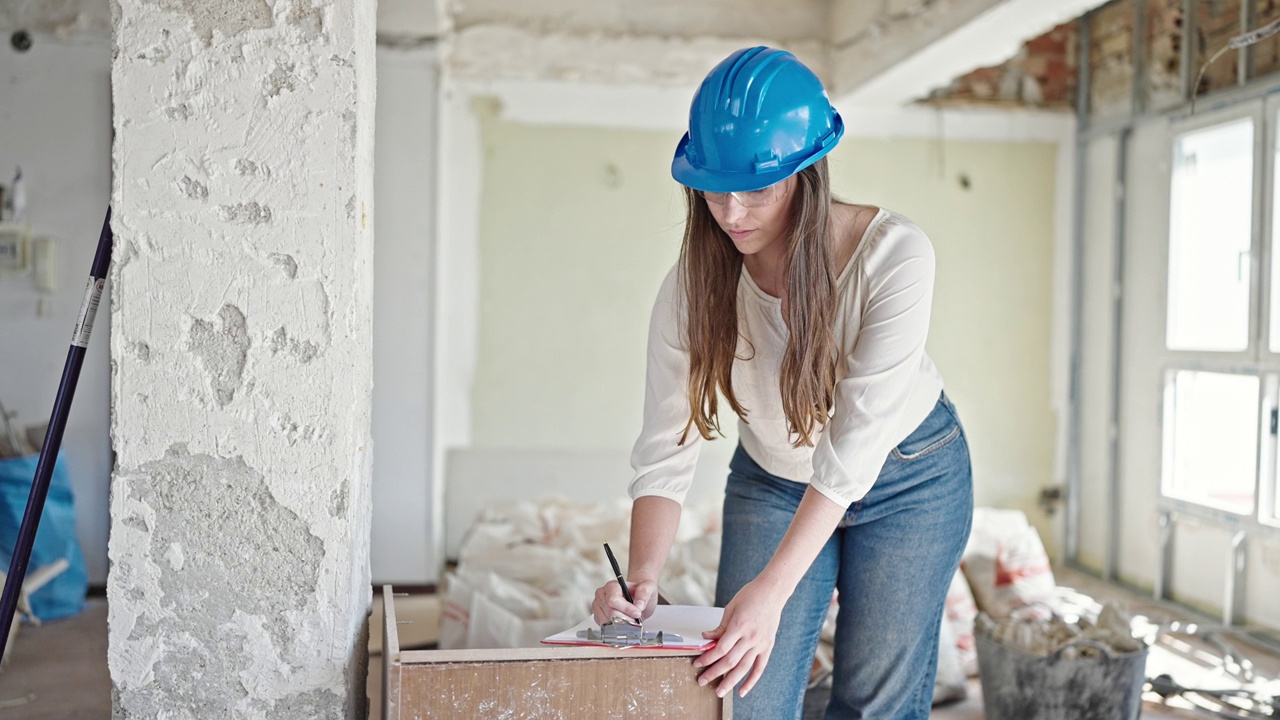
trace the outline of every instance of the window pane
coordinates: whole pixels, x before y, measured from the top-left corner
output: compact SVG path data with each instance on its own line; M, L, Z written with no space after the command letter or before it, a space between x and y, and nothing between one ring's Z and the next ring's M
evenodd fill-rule
M1270 352L1280 352L1280 289L1277 285L1280 281L1280 212L1275 211L1280 209L1280 182L1273 182L1275 189L1275 194L1273 198L1273 223L1271 240L1272 246L1271 299L1269 346ZM1277 159L1276 172L1280 172L1280 142L1275 149ZM1280 49L1280 36L1276 36L1275 41ZM1278 506L1276 517L1280 517L1280 506ZM1280 113L1277 113L1277 122L1280 123ZM1280 502L1280 493L1278 493L1278 502Z
M1170 209L1167 344L1169 349L1230 351L1247 349L1248 341L1253 171L1253 120L1245 119L1181 135L1175 144Z
M1165 453L1169 463L1164 489L1165 495L1245 514L1253 512L1257 462L1259 379L1255 376L1178 371L1167 395Z

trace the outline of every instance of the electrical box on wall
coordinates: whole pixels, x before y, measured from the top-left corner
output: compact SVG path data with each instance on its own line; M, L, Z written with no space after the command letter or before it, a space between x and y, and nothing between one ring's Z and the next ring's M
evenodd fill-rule
M0 223L0 271L22 271L26 269L28 264L28 249L30 241L29 237L30 233L29 227L25 225Z

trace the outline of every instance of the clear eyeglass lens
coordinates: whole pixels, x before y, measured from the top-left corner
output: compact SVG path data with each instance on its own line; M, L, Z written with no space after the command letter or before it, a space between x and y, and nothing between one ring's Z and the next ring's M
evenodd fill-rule
M775 184L759 190L740 192L718 192L700 191L701 195L710 203L718 205L723 205L728 203L730 197L734 198L744 207L759 207L771 204L778 199L778 186Z

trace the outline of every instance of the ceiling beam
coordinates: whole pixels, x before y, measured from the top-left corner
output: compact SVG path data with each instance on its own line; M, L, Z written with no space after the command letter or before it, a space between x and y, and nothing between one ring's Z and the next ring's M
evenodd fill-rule
M547 32L509 25L485 24L458 28L449 35L443 63L451 76L468 81L546 81L552 83L582 83L587 85L648 86L659 88L678 88L690 98L705 75L719 62L736 49L757 44L766 44L790 50L803 60L818 66L825 53L823 43L816 41L784 44L767 38L699 36L689 38L626 34Z

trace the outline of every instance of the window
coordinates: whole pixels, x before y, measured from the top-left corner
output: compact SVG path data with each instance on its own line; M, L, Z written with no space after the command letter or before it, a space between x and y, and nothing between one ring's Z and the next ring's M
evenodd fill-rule
M1248 514L1254 511L1257 472L1259 378L1255 376L1193 371L1174 371L1166 391L1166 450L1164 493L1169 496L1240 514Z
M1280 270L1259 276L1254 271L1261 242L1254 242L1260 209L1255 205L1255 169L1264 163L1258 139L1264 137L1262 116L1256 109L1213 122L1211 118L1174 135L1172 148L1165 331L1166 369L1164 385L1162 495L1173 501L1234 516L1265 521L1276 516L1268 487L1260 502L1260 477L1275 478L1275 452L1259 453L1260 447L1272 448L1272 423L1264 421L1264 407L1274 407L1274 388L1280 375L1280 364L1270 352L1280 349L1280 292L1263 295L1269 277L1280 277ZM1271 323L1264 342L1254 314L1262 296L1272 297ZM1280 105L1273 118L1280 128Z
M1252 239L1253 155L1253 121L1246 119L1187 133L1177 138L1174 153L1170 211L1168 290L1167 347L1173 350L1243 350L1248 348L1250 288L1249 264Z

